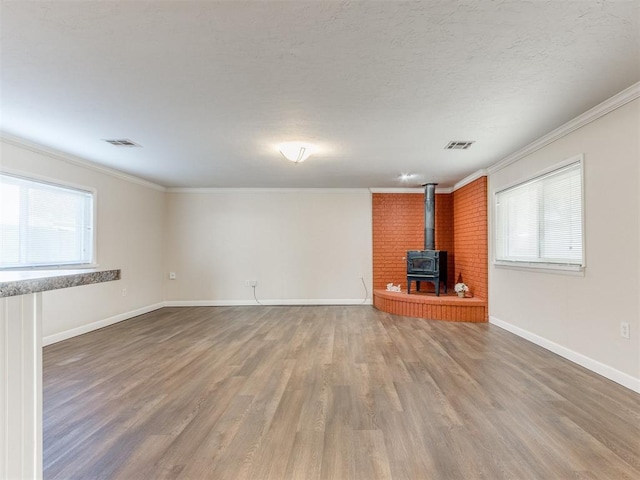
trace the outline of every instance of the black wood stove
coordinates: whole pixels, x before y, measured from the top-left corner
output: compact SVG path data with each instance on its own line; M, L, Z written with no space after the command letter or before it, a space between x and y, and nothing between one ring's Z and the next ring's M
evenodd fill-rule
M420 286L421 282L426 282L433 283L435 287L435 292L438 297L440 293L440 283L442 282L444 286L444 292L447 292L447 251L435 250L435 188L437 184L433 183L424 184L425 188L425 249L421 251L407 251L407 292L411 294L411 282L416 281L416 290L420 292Z

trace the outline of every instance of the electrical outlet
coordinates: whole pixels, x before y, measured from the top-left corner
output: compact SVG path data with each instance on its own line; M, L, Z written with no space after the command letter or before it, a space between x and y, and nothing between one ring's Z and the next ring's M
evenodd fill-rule
M126 288L125 288L123 289L122 290L122 296L125 297L126 297L128 293Z
M364 275L361 273L359 273L359 277L360 279L364 279Z
M176 278L176 273L174 272L169 272L169 279L171 280L175 280Z
M628 322L621 322L620 327L620 335L624 338L629 339L630 337L630 326Z
M257 280L245 280L245 286L248 287L253 287L257 286Z

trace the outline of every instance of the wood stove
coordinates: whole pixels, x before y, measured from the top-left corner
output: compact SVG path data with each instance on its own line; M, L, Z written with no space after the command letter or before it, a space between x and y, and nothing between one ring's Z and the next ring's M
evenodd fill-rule
M420 282L429 282L434 284L436 295L439 296L440 292L440 282L444 283L444 292L447 293L447 251L425 250L423 251L407 251L407 271L408 293L411 293L411 281L416 281L416 290L420 292Z
M411 294L411 282L416 281L416 290L420 292L420 286L421 282L426 282L433 283L435 287L435 292L438 297L440 293L440 283L444 283L444 292L447 293L447 252L443 251L435 250L435 188L437 184L433 183L424 184L425 188L425 249L421 251L407 251L407 293Z

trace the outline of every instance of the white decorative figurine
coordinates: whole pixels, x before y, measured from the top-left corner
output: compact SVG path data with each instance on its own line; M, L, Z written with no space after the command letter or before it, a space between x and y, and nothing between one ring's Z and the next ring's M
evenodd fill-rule
M456 283L454 287L455 292L457 293L460 298L464 297L466 292L470 291L469 290L468 286L464 283L460 282L461 283Z

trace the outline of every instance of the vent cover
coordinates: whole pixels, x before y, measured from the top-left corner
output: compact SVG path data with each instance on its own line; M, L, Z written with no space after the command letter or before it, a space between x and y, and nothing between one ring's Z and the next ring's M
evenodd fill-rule
M475 143L475 141L450 141L445 147L445 149L468 149L471 145Z
M119 147L140 147L142 146L128 139L105 139L104 141L112 145Z

